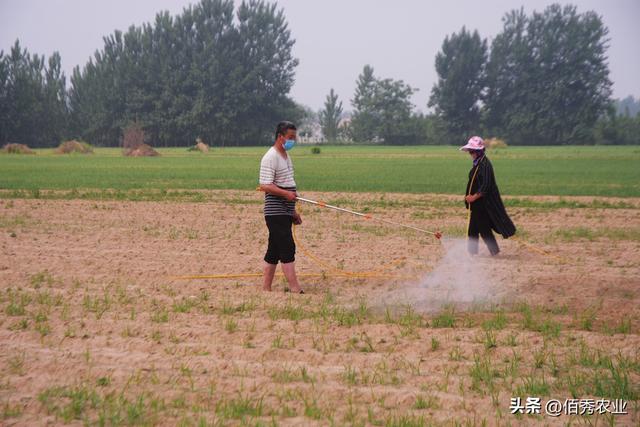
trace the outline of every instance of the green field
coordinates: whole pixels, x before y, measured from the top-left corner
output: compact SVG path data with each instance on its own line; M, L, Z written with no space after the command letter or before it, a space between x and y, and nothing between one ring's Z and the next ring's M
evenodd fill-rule
M37 155L0 155L0 190L80 190L185 189L253 189L256 185L260 159L267 147L215 149L208 153L188 152L183 148L158 149L163 156L155 158L127 158L122 156L119 149L97 149L94 155L55 155L52 150L37 150ZM296 181L302 191L441 193L458 194L464 191L471 158L453 147L322 146L320 154L312 154L309 146L298 146L292 153L296 171ZM514 195L605 196L640 197L640 146L619 147L512 147L489 152L502 194Z

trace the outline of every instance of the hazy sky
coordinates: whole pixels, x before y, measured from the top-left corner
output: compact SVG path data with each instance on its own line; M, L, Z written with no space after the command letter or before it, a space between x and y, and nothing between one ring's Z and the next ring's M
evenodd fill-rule
M523 2L501 0L465 1L373 0L279 0L278 5L283 8L296 42L293 53L301 61L296 70L296 82L291 94L295 100L316 109L320 109L330 88L335 89L347 110L351 109L350 102L354 91L356 78L365 64L371 64L377 77L400 79L420 90L412 99L418 109L425 110L431 88L436 80L434 60L445 36L459 30L462 26L479 31L482 37L493 38L502 28L501 20L506 11L523 6L528 14L534 10L540 11L554 1L530 0ZM49 55L56 50L60 52L67 77L75 65L84 65L95 50L103 46L102 38L117 29L125 30L131 25L152 21L159 10L167 10L176 15L193 0L0 0L0 50L8 51L17 38L32 53ZM569 2L563 0L558 2L575 4L580 12L593 10L600 14L610 31L609 60L614 97L640 96L640 0L577 0Z

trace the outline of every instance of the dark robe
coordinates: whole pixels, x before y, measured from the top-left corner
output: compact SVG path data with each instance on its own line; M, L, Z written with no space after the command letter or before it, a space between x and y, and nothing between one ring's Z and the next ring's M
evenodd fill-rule
M508 216L503 203L496 183L492 165L486 155L470 170L466 194L482 193L482 197L471 204L471 209L485 209L492 223L492 229L506 238L514 235L516 231L516 227ZM465 205L469 208L469 204L465 201ZM475 173L475 179L471 182ZM471 189L468 188L472 185Z

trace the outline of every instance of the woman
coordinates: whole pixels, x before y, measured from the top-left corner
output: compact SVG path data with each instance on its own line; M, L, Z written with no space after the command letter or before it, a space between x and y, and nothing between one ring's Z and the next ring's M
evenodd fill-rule
M470 210L467 234L468 238L468 251L472 254L478 254L478 236L481 235L491 254L496 256L500 251L492 230L507 238L515 234L516 228L506 212L496 183L492 165L485 153L484 141L478 136L472 136L466 145L460 148L461 151L467 151L473 159L473 166L470 170L465 199L465 206Z

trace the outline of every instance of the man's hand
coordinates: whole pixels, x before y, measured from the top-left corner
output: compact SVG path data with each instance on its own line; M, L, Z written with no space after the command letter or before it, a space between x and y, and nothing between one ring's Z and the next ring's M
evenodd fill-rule
M293 215L293 223L296 225L300 225L302 224L302 220L300 214L296 212Z
M284 196L285 199L290 202L296 200L297 196L296 192L290 191L285 191Z

